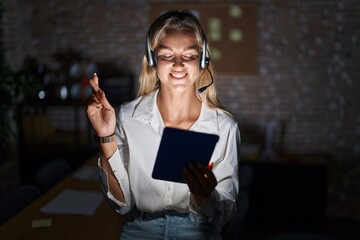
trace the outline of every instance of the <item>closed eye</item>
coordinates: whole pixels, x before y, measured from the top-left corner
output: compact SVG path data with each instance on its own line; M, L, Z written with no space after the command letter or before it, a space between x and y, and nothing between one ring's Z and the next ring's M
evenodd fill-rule
M185 61L189 61L192 60L197 59L198 56L196 55L191 55L193 54L189 55L191 54L187 55L184 55L183 58Z
M172 59L173 57L173 55L170 55L166 54L164 55L159 55L158 57L163 60L168 61Z

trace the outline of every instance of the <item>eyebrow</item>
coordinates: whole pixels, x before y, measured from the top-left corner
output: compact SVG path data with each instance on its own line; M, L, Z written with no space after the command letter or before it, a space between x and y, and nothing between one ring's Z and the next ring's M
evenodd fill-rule
M174 50L173 49L167 46L163 45L159 45L157 48L157 51L164 49L170 50ZM197 50L199 49L195 46L197 45L192 45L194 46L187 47L183 49L184 51L191 50Z

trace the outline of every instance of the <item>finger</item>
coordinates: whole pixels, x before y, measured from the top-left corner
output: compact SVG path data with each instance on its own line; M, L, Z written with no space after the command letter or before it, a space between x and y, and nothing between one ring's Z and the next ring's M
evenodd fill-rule
M199 196L208 197L215 187L210 184L211 183L204 184L197 180L199 179L193 174L191 169L189 168L187 168L185 172L185 177L184 177L187 184L191 193L197 196Z
M101 109L101 105L99 106L95 104L94 104L87 106L87 115L90 122L94 128L100 123L102 122Z
M89 79L89 82L93 90L94 95L95 94L99 94L97 93L101 92L100 86L99 85L99 81L98 77L96 73L94 73L93 77Z
M210 162L208 163L208 167L211 171L214 165L214 162Z
M102 104L101 104L94 102L93 103L88 105L87 107L88 111L90 110L94 110L92 109L97 110L101 110L103 108Z
M190 163L189 166L190 170L191 169L198 180L198 181L203 182L205 177L206 178L207 178L206 173L204 170L204 167L203 169L202 164L194 163Z
M93 90L93 94L95 94L98 99L104 106L107 109L113 110L112 106L111 105L108 101L105 95L104 91L102 91L99 85L99 79L96 73L94 73L93 77L90 79L89 80L90 85L91 85Z
M199 182L197 178L193 172L189 167L185 167L184 170L184 174L183 172L185 182L186 182L190 190L190 192L194 193L198 193L202 190L202 186Z
M99 94L99 99L100 101L106 109L113 111L114 111L111 105L108 101L105 95L105 92L101 91Z
M94 102L90 104L88 104L87 109L87 114L89 117L99 113L103 107L101 104Z
M88 99L88 103L91 104L95 102L97 103L101 103L100 102L96 95L95 94L91 94Z
M98 119L99 112L99 108L97 108L93 106L89 106L87 109L87 115L90 121L93 120L98 120L99 118Z
M207 193L212 191L216 186L217 185L217 181L215 176L213 172L204 164L200 163L195 163L197 164L193 164L190 166L197 178L197 180L201 185L202 189Z
M93 77L94 81L98 86L99 84L99 79L96 72L95 74L94 72Z
M89 96L87 100L87 105L89 109L89 107L98 106L100 104L101 104L98 98L93 94Z
M189 168L190 167L184 167L183 170L183 176L185 180L185 182L189 184L191 182L192 182L195 177L192 172Z
M194 171L189 167L185 167L184 170L184 176L186 180L187 183L193 188L194 188L198 189L202 187L198 179L198 177Z
M203 165L205 164L197 163L198 167L204 172L204 174L209 181L213 184L217 185L217 181L215 176L212 170L212 169L207 166Z
M188 166L189 171L189 175L191 180L190 183L192 187L191 191L193 194L200 195L208 195L208 194L213 188L213 184L209 182L206 175L205 174L197 165L198 164L189 164L189 168Z

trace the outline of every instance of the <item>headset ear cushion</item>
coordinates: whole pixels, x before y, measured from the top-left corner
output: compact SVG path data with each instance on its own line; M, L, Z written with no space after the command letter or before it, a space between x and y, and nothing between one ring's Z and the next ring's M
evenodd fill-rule
M200 51L199 54L200 55L199 60L199 65L200 69L204 69L204 68L208 67L208 66L210 62L210 58L208 57L206 57L205 53L204 55L204 51Z
M146 54L146 58L149 66L152 67L156 67L156 60L154 52L151 50L147 50Z
M151 54L150 53L151 60L151 64L152 62L151 67L156 67L156 59L154 51L151 50L150 52Z
M204 61L203 56L203 51L200 51L199 54L199 68L202 69L204 68L204 62L203 59Z
M146 56L148 64L151 67L156 67L156 60L154 51L151 50L150 45L150 39L149 34L147 34L146 43Z

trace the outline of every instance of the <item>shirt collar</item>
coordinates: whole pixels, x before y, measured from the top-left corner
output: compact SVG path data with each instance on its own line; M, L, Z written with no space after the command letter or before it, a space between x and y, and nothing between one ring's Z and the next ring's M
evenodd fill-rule
M159 112L156 102L157 97L159 88L148 95L142 97L139 102L134 109L132 114L132 118L142 121L147 124L151 125L160 135L164 127L163 121ZM208 108L203 102L202 104L201 112L199 118L190 129L190 130L202 132L215 133L219 131L218 116L218 111Z

